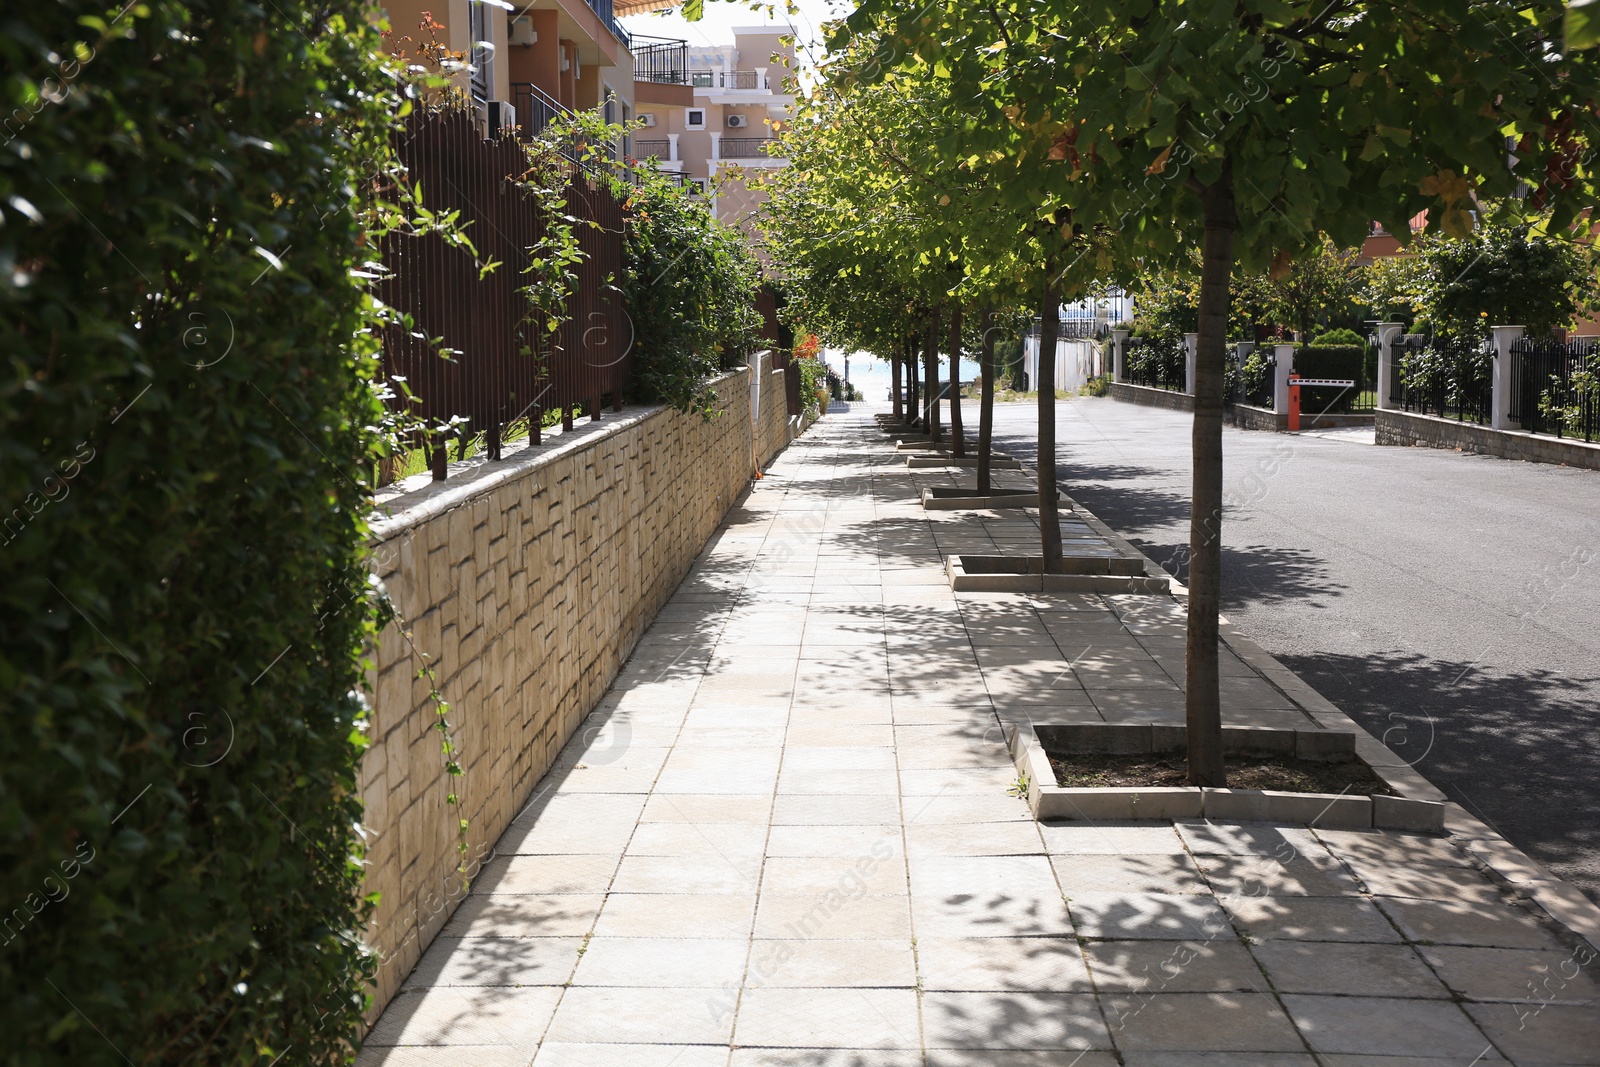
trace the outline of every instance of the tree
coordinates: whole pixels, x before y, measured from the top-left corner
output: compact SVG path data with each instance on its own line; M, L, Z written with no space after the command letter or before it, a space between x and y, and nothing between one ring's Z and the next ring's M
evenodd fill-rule
M1324 237L1309 253L1293 261L1275 277L1270 277L1267 288L1267 313L1279 323L1294 329L1300 341L1309 341L1319 324L1333 325L1346 319L1353 313L1360 288L1357 250L1341 250Z
M1186 683L1192 782L1223 785L1217 649L1222 505L1222 392L1231 277L1235 269L1286 263L1315 244L1321 231L1348 246L1362 240L1372 219L1404 234L1407 220L1428 209L1430 226L1461 234L1471 228L1473 196L1511 194L1524 174L1549 194L1557 230L1571 224L1591 183L1580 169L1554 183L1545 180L1549 159L1570 153L1577 120L1598 97L1593 64L1558 47L1562 5L1554 0L1511 3L1424 0L1385 5L1354 0L1226 0L1208 5L1097 0L1018 0L997 6L902 7L889 0L865 0L849 20L851 30L885 33L895 45L884 65L945 80L979 118L944 158L1025 159L1024 143L1046 139L1059 166L1036 169L1030 192L1039 209L1069 214L1075 227L1107 226L1121 234L1122 252L1160 262L1198 244L1201 252ZM1507 137L1520 138L1518 155L1507 161ZM993 122L991 100L1005 110L1005 122Z

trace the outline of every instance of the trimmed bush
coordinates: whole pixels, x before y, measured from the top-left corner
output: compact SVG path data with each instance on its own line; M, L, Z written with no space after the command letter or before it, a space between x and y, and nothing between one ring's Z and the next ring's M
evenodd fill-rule
M5 116L0 175L0 329L7 341L0 409L5 531L0 551L0 689L6 693L7 728L0 743L0 906L6 910L0 969L0 1027L5 1065L342 1063L359 1030L370 963L363 946L357 771L365 725L362 647L376 633L365 551L369 471L382 410L373 391L376 309L353 275L373 253L373 216L357 209L384 159L397 98L363 5L279 0L266 8L209 0L132 6L62 0L9 8L0 41Z

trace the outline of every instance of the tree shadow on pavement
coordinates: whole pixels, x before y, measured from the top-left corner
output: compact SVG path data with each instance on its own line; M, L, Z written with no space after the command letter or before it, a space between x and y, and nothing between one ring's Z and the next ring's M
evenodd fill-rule
M1584 678L1541 671L1506 672L1472 663L1436 659L1413 652L1399 650L1375 656L1281 656L1283 662L1473 814L1600 903L1600 673Z

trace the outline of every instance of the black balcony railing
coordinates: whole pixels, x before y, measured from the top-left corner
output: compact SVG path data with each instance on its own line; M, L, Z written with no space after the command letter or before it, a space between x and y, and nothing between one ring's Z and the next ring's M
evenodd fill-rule
M511 88L517 123L526 137L538 136L554 119L573 113L566 107L532 83L522 82L512 82Z
M698 88L717 88L747 90L763 89L761 72L752 70L719 71L709 70L692 70L687 72L687 83ZM637 76L635 80L646 80Z
M758 158L770 155L778 140L770 137L723 137L720 142L719 158L724 159Z
M657 139L647 140L640 139L633 141L633 157L641 160L653 157L660 160L670 161L670 140L664 139Z
M631 51L631 37L620 25L616 20L614 15L613 0L586 0L588 5L602 21L613 35L623 46Z
M634 35L631 48L635 64L634 80L662 84L690 85L686 41Z

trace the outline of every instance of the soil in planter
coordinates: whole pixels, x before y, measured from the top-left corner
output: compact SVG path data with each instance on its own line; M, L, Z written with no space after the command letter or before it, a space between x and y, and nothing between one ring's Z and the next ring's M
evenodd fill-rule
M1230 789L1270 790L1283 792L1389 796L1396 794L1359 759L1335 763L1291 758L1232 755L1225 758L1227 784ZM1181 753L1112 755L1047 753L1059 784L1064 787L1156 787L1189 786L1186 761Z

